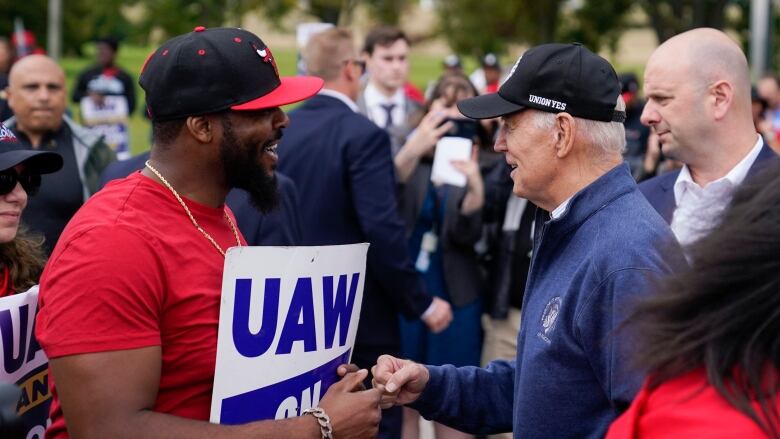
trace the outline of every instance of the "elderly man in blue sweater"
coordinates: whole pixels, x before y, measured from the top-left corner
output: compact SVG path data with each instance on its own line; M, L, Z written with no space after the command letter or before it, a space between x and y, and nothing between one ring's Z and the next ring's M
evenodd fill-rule
M494 148L505 155L514 183L513 192L541 207L536 215L534 247L523 306L516 361L494 361L485 368L424 365L383 355L374 368L375 385L384 389L383 405L409 404L425 417L467 432L482 434L513 431L516 438L603 438L609 424L628 406L641 384L644 374L631 366L631 327L621 325L633 302L652 290L653 284L685 261L670 228L642 196L621 156L626 141L622 122L625 117L618 79L610 63L577 44L548 44L531 48L519 59L498 92L459 103L462 114L477 119L501 117L503 124Z

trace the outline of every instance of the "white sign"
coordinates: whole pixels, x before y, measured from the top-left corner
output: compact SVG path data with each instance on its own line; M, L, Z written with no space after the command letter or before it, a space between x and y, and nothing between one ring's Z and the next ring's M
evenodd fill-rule
M455 160L460 160L465 161L470 160L473 142L472 140L460 137L442 137L437 143L435 151L431 177L432 181L437 184L449 184L454 186L463 187L467 185L467 179L465 175L454 167L451 162Z
M80 107L83 125L90 127L94 131L103 135L105 143L117 153L118 159L122 160L130 157L128 124L129 114L127 101L124 96L105 95L98 102L90 96L85 96L80 103Z
M22 393L16 408L17 414L21 419L28 439L43 439L45 430L49 423L48 414L51 401L48 378L48 360L34 336L34 323L37 310L38 287L36 285L27 292L0 298L0 353L2 360L2 367L0 367L0 383L13 383L21 388Z
M298 416L304 409L316 406L328 387L338 380L335 368L350 361L357 329L362 301L368 243L337 246L307 247L235 247L228 250L224 268L215 375L210 422L224 424L240 424L263 419L280 419Z

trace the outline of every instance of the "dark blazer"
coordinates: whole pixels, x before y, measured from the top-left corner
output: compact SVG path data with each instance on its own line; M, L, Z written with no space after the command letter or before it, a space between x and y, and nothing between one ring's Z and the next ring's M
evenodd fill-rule
M299 244L301 235L298 213L298 202L297 189L291 179L277 172L276 174L280 195L280 204L270 212L266 214L261 213L252 205L247 192L240 189L233 189L228 194L226 202L235 215L238 226L248 245L289 246ZM143 169L145 163L149 158L149 151L128 159L114 162L101 175L100 184L101 188L112 180L123 178L134 172Z
M249 245L266 246L292 246L301 244L301 226L299 214L299 206L297 189L293 181L282 173L276 172L278 187L280 194L279 205L271 211L265 214L258 211L251 202L248 192L240 189L233 189L227 194L226 202L233 212L236 218L238 226Z
M482 209L468 215L460 213L460 206L466 194L466 188L446 185L447 194L439 240L442 250L442 262L447 292L454 306L464 306L474 301L483 290L474 246L481 236L482 228ZM404 185L402 185L399 200L399 210L406 223L407 239L413 232L427 195L432 169L431 163L420 162Z
M676 202L673 188L681 170L677 170L666 173L645 181L639 184L639 189L651 204L667 223L671 224L674 211L676 206ZM755 161L749 170L747 176L749 178L765 166L772 159L778 156L764 143Z
M293 179L300 191L300 198L303 245L330 245L369 242L364 296L356 344L364 346L399 346L398 311L411 318L419 317L433 301L409 259L403 222L398 213L395 192L394 172L388 135L365 117L352 111L346 104L333 97L318 94L290 113L290 124L279 145L279 169Z
M125 160L116 161L110 164L101 174L99 182L99 188L101 189L112 180L124 178L136 171L143 169L145 162L149 159L150 155L149 151L145 152Z

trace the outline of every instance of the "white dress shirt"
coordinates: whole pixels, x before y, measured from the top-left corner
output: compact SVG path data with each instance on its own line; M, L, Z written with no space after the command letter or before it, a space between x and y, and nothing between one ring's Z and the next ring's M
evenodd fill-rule
M367 111L367 117L380 127L384 128L387 124L387 111L381 106L390 104L394 105L391 111L393 123L393 125L402 126L406 124L406 99L403 88L399 88L391 98L385 96L369 81L364 90L364 99Z
M550 216L552 220L556 220L562 216L563 214L567 209L570 202L573 197L569 197L564 201L550 213Z
M711 182L703 187L694 182L687 164L683 167L673 187L676 205L671 224L672 230L681 245L686 247L705 235L716 225L721 213L729 203L735 190L744 180L760 152L763 145L762 137L758 136L758 138L754 146L748 154L730 171L725 176Z

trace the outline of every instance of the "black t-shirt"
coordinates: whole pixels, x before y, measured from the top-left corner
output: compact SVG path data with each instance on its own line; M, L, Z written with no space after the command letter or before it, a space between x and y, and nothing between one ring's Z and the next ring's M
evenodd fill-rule
M135 107L135 91L133 78L126 72L118 67L104 68L100 66L95 66L82 72L79 76L72 98L73 102L79 103L83 97L87 95L88 91L91 89L104 95L123 96L127 99L128 113L132 114Z
M13 116L13 112L10 108L7 102L7 97L5 89L7 88L8 84L8 78L6 74L0 73L0 122L4 121Z
M46 237L45 247L47 254L51 252L65 227L71 218L81 206L84 200L83 185L79 175L71 132L64 122L57 132L46 135L40 145L40 150L58 152L63 158L63 168L55 173L42 175L42 184L39 192L34 196L28 198L28 203L22 215L22 222L35 232L41 233ZM32 148L31 143L26 135L14 130L15 135L28 147Z

